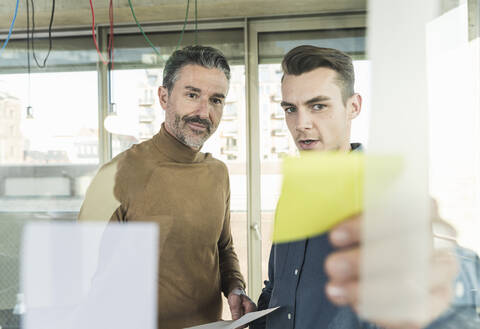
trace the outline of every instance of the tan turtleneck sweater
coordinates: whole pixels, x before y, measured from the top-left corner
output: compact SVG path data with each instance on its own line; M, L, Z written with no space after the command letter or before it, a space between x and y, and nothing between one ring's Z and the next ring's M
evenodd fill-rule
M181 328L220 320L222 309L221 291L226 295L237 287L246 287L239 269L238 259L233 247L230 223L229 202L230 198L228 172L225 164L210 155L195 151L182 144L167 132L162 124L161 131L150 140L134 146L119 155L100 169L90 186L78 219L98 220L107 214L112 214L110 220L121 222L148 221L158 223L160 231L158 290L158 328ZM107 193L99 192L114 189L114 198ZM114 187L109 188L105 181L114 181Z

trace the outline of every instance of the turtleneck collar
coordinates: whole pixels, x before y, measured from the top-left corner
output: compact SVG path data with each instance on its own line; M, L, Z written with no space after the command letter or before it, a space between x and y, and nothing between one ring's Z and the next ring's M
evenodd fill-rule
M160 131L152 138L154 144L161 153L170 159L176 162L185 163L192 163L199 162L203 161L206 157L204 153L194 150L178 141L175 137L171 135L167 131L163 122Z

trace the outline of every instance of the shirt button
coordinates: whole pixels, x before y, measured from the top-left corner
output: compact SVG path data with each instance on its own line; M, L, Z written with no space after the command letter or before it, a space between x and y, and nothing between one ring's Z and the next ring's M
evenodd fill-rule
M463 284L461 282L457 282L456 287L456 291L455 291L457 299L458 298L462 298L464 296L464 292L465 293Z
M290 314L289 312L287 316L290 321L292 317L292 316L291 312Z
M298 269L295 269L294 274L295 276L298 275L298 271L299 273Z

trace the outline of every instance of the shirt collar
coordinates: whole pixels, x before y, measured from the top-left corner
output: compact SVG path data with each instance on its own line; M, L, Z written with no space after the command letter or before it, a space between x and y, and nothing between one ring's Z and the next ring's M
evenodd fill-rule
M363 152L364 150L363 145L360 143L352 143L350 144L351 146L351 152Z
M189 147L183 144L174 137L168 133L165 127L165 124L163 123L159 132L152 138L154 144L159 151L164 155L175 162L188 163L201 162L206 158L206 154L192 149Z

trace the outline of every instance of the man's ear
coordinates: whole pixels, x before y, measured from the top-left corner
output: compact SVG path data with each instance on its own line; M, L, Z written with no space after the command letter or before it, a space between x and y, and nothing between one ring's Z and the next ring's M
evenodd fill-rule
M158 88L158 92L159 100L160 104L164 111L165 109L166 111L167 107L168 99L169 95L167 87L161 86Z
M360 94L356 93L355 94L351 96L347 102L347 106L349 113L348 112L349 118L351 121L355 118L360 114L362 105L362 98Z

